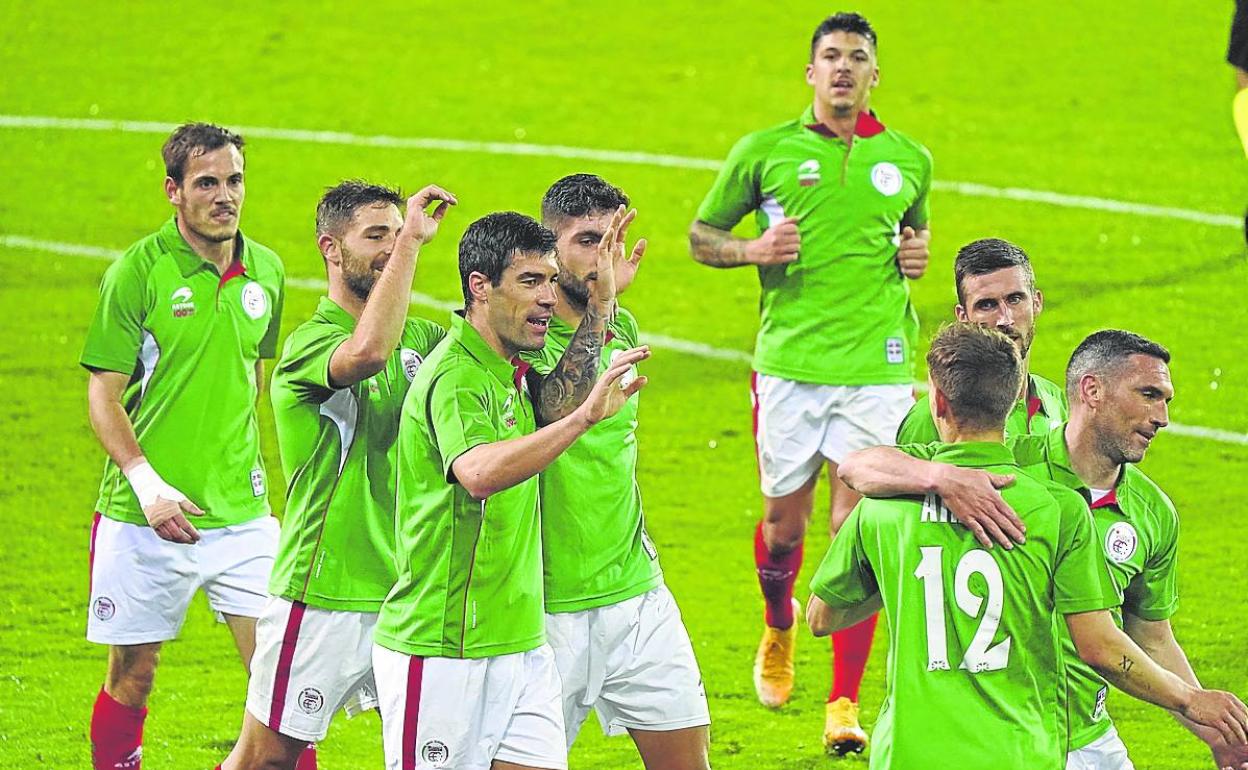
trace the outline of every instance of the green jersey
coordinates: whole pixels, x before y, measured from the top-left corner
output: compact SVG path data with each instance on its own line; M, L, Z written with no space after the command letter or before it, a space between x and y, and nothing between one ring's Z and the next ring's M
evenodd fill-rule
M175 216L156 232L135 243L104 272L99 299L79 362L89 370L117 372L131 377L121 400L145 457L161 477L206 512L192 519L196 528L209 529L241 523L270 513L260 447L256 405L258 360L275 356L284 292L284 268L276 253L238 233L234 260L224 275L193 251L180 234ZM148 525L138 501L118 466L110 458L106 463L95 510L112 519L143 526Z
M799 219L800 257L793 263L760 267L760 323L753 364L755 371L796 381L834 385L909 384L913 378L918 319L910 299L910 289L895 263L901 227L925 228L928 223L927 196L932 176L932 157L922 145L882 124L867 111L860 114L851 147L823 127L809 107L801 118L745 136L734 146L696 216L701 222L728 231L750 212L755 212L759 232L789 216Z
M1007 440L1016 436L1043 434L1068 419L1068 408L1064 389L1043 377L1034 374L1029 376L1029 389L1026 399L1020 399L1006 419L1005 434ZM925 397L917 399L899 427L896 439L897 445L916 444L927 444L941 441L931 413L930 399Z
M533 408L512 364L498 355L460 314L455 314L448 334L417 372L403 404L399 425L396 559L399 578L381 608L374 639L379 645L408 655L465 658L489 657L535 649L545 641L537 476L481 500L473 499L454 477L452 463L472 447L521 437L536 430Z
M637 451L636 429L639 397L634 396L614 416L597 424L569 447L540 475L546 610L553 613L579 611L616 603L649 591L663 582L655 548L646 534L642 502L636 479ZM559 319L552 316L544 348L522 356L542 376L554 369L576 330ZM612 355L638 345L638 328L633 316L621 308L608 330L598 373L606 370Z
M407 319L399 344L381 372L346 388L334 389L329 382L329 364L334 352L352 336L357 320L327 296L322 298L313 317L290 333L274 373L271 392L278 441L288 485L286 514L268 591L274 595L325 609L376 612L397 577L394 566L394 509L397 477L395 466L399 416L408 387L422 361L446 334L439 325L420 319Z
M1121 610L1148 621L1167 620L1177 609L1177 553L1179 524L1175 506L1159 487L1133 465L1124 465L1115 488L1098 500L1090 500L1090 491L1073 471L1062 424L1043 435L1020 438L1013 442L1015 457L1024 471L1080 492L1091 505L1097 540L1122 605L1114 607L1115 618L1121 624ZM1104 680L1080 659L1067 634L1066 653L1070 683L1069 718L1072 748L1080 748L1103 736L1113 726L1104 708L1108 687Z
M1061 638L1062 615L1109 608L1115 601L1085 504L1068 490L1021 475L1001 493L1027 526L1027 543L1011 550L982 548L971 533L953 518L938 496L862 501L838 533L811 584L812 591L832 607L851 607L879 593L884 605L890 637L887 694L872 736L871 768L928 768L936 756L942 766L972 769L1064 767L1067 744L1061 705L1065 696ZM998 473L1019 473L1008 448L999 443L933 444L932 460Z

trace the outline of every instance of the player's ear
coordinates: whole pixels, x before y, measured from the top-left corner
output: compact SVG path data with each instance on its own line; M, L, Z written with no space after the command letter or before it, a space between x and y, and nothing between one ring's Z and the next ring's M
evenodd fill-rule
M468 286L470 295L473 303L483 303L488 302L489 287L492 287L492 281L483 273L476 271L472 271L468 278Z
M1093 374L1088 373L1082 376L1079 381L1078 386L1078 394L1082 402L1089 406L1095 407L1099 405L1103 395L1103 389L1102 384L1098 378Z
M807 84L813 86L815 85L814 74L814 67L813 62L807 64L805 70L805 79Z
M1043 293L1038 289L1034 290L1033 305L1033 314L1038 315L1043 311Z
M175 206L181 205L181 194L179 186L171 177L166 176L164 183L164 190L167 197L171 204Z
M955 305L954 310L955 316L958 321L964 323L969 322L969 318L963 305L959 303Z
M933 385L930 388L930 395L932 408L934 418L949 419L949 403L947 398L941 390Z
M337 240L331 235L327 233L323 233L318 236L317 242L318 248L326 261L337 265L341 265L341 251Z

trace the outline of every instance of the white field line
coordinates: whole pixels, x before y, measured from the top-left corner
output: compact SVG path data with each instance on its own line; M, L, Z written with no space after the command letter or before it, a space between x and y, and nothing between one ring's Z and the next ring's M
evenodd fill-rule
M108 261L119 258L122 254L121 250L79 244L40 240L21 236L0 234L0 248L15 250L29 250ZM703 343L656 334L644 334L641 341L653 347L710 359L749 364L753 358L749 352L714 347ZM1174 434L1233 444L1248 445L1248 434L1200 426L1193 426L1171 423L1166 430ZM412 292L410 298L411 304L444 312L460 308L462 303L443 300L418 292ZM324 292L327 286L323 280L289 276L286 282L289 287L316 292ZM924 383L918 383L917 387L924 390Z
M246 137L321 144L522 156L563 158L624 164L715 171L721 166L720 160L673 155L511 142L485 142L427 137L403 137L267 127L238 126L234 129ZM933 189L969 196L1039 203L1056 206L1187 221L1219 227L1242 227L1242 220L1239 216L1024 188L998 187L969 182L935 180ZM175 123L14 115L0 115L0 128L114 132L166 135L176 127Z

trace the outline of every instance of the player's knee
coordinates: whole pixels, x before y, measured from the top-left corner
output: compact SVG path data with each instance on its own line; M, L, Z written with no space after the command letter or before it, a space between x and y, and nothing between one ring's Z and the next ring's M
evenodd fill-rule
M110 691L122 690L133 695L145 697L152 691L156 669L159 663L159 645L139 645L137 646L115 646L110 649L108 679Z
M769 553L773 556L780 556L790 553L800 547L804 543L805 529L805 520L803 519L795 523L786 521L778 522L769 525L765 523L763 530L763 539Z

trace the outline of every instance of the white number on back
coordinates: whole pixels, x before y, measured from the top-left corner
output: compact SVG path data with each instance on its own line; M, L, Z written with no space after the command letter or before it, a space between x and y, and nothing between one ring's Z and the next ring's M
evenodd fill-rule
M973 618L982 616L980 623L963 657L960 667L974 673L1004 669L1008 663L1011 640L1008 636L997 645L991 644L999 626L1004 596L1004 587L999 567L986 551L976 549L965 554L956 565L954 579L955 601L960 611ZM949 669L945 614L946 608L943 574L942 546L921 547L922 558L914 573L923 583L929 671ZM982 597L971 591L970 581L973 574L981 575L987 585L987 597Z

